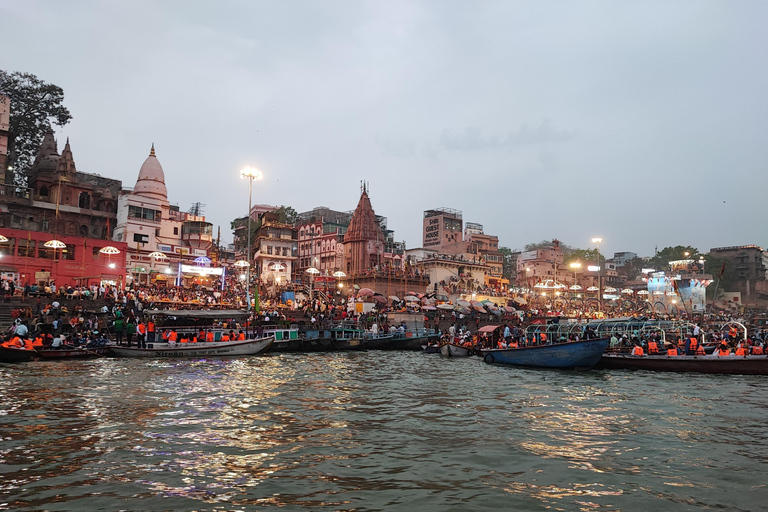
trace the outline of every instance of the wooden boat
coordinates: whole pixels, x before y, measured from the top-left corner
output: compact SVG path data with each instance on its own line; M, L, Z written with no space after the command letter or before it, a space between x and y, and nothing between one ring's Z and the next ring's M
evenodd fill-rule
M445 343L440 346L440 353L445 356L452 357L468 357L473 354L474 350L470 348L460 345L452 343Z
M597 369L623 369L677 372L690 372L722 374L768 375L768 356L764 355L736 356L729 356L721 357L712 355L698 356L669 356L665 355L643 356L634 356L627 354L604 354L596 366Z
M439 354L440 352L440 347L437 345L424 345L422 348L424 353L427 354Z
M5 363L25 362L33 359L37 356L37 352L33 350L29 350L6 347L0 347L0 362Z
M395 332L392 337L392 340L386 348L392 350L422 350L424 345L428 345L431 341L437 341L438 337L436 333L428 332L409 332L403 333Z
M110 349L106 346L89 348L81 347L69 347L57 349L47 348L37 348L36 351L40 358L48 360L75 359L89 358L104 357L110 353Z
M610 342L610 338L593 339L571 342L506 349L484 349L480 351L487 364L497 363L528 367L574 369L574 368L585 369L593 367L599 361Z
M264 351L274 342L274 336L269 337L239 341L212 342L178 343L172 345L168 343L150 343L147 348L116 346L108 346L115 355L123 357L168 358L201 357L246 356L255 355Z

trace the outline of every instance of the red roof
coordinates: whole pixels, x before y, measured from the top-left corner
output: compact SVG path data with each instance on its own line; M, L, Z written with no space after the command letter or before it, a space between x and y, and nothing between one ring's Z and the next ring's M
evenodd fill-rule
M497 329L503 326L499 325L487 325L482 327L477 331L480 332L492 332Z

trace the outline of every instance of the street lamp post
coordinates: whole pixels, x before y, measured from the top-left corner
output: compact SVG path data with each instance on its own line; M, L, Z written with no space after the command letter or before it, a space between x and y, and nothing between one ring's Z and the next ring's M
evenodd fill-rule
M250 318L251 309L250 288L250 275L251 253L251 219L252 197L252 186L254 180L261 180L263 177L262 171L249 166L244 168L240 172L241 178L247 178L249 181L249 201L247 227L247 260L249 264L246 268L246 288L247 310ZM256 297L258 297L258 288L256 288Z
M601 261L600 246L603 240L601 237L592 238L592 243L595 243L597 247L598 279L598 305L600 312L602 309L602 302L603 298L602 293L602 283L601 279L602 271Z

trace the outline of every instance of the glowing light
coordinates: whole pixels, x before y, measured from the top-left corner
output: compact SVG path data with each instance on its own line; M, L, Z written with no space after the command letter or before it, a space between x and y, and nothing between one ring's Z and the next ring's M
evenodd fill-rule
M106 246L99 250L99 253L109 255L118 254L122 251L112 246Z
M249 178L258 181L263 179L263 173L259 170L251 166L247 166L240 171L241 178Z

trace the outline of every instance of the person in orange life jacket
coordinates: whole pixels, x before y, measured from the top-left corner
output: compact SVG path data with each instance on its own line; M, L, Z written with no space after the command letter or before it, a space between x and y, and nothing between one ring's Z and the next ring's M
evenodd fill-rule
M137 325L136 331L137 333L137 347L142 348L145 346L146 332L146 326L142 320Z
M205 331L202 329L200 329L197 336L198 340L202 341L205 340Z
M703 346L700 344L699 344L696 349L695 355L699 356L703 356L707 354L706 353Z
M171 330L171 331L167 333L167 337L168 341L170 341L174 343L178 341L178 334L175 330Z
M764 355L764 349L762 345L753 345L753 346L751 350L752 355Z
M220 341L224 342L226 341L230 341L229 336L228 334L224 333L223 333Z
M723 341L717 348L715 352L716 355L721 356L729 356L731 352L729 346L725 340L723 340Z
M696 353L696 349L698 345L698 341L696 337L691 336L686 338L685 345L685 355L693 355Z
M237 339L239 341L245 341L245 335L243 331L241 330L240 329Z
M737 356L747 356L748 352L746 348L743 344L739 344L735 352L736 357Z
M648 354L651 355L657 355L659 354L659 350L657 342L655 340L651 339L648 343Z
M667 350L667 355L670 356L676 356L680 355L680 351L675 343L674 344L673 342Z
M156 333L155 330L155 325L153 321L154 320L149 320L147 324L147 342L152 344L155 340Z
M631 353L631 355L638 356L643 356L644 352L642 346L638 343L636 343Z
M214 335L213 331L208 331L206 334L205 338L206 342L213 342L214 340Z
M27 350L34 350L33 341L30 339L25 339L24 342L24 349Z
M164 330L162 331L161 332L161 338L163 342L167 342L168 340L168 330Z

